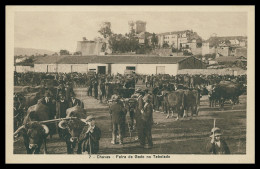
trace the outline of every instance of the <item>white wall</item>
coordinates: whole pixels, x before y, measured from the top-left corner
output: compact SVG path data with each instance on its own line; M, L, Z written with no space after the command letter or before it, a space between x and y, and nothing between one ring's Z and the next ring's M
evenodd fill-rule
M88 64L74 64L70 65L72 66L72 72L87 73L88 71Z
M34 71L37 72L47 72L47 64L34 64Z
M165 74L174 75L178 74L177 73L178 68L178 64L138 64L136 68L136 73L141 74L156 74L156 67L159 66L165 66Z
M71 64L60 64L59 63L57 72L62 73L70 73L71 71Z
M138 74L148 74L146 75L156 74L156 66L165 66L165 72L166 74L175 75L177 74L178 66L178 64L112 64L111 67L111 74L118 74L116 73L124 74L125 69L126 71L126 66L134 66L136 67L136 71L134 71Z
M28 66L15 66L16 73L17 72L34 72L34 67Z
M58 65L54 64L48 64L48 72L57 72L57 69Z

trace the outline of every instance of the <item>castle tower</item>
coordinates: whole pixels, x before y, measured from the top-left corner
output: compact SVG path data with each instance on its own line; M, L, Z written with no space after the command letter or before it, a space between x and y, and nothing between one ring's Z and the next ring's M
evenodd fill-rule
M135 29L137 35L138 34L142 32L146 32L146 22L142 21L138 20L140 21L136 21L135 25Z

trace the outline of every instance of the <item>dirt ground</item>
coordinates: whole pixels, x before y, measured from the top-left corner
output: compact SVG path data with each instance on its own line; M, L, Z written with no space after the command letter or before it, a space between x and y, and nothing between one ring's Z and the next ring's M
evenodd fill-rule
M208 154L207 147L210 141L210 132L213 126L213 119L216 118L216 126L223 130L223 137L226 141L232 154L246 154L246 94L239 97L241 104L235 105L233 111L230 105L225 105L225 111L220 111L218 107L216 108L209 108L207 95L201 98L200 110L199 115L192 118L192 121L189 117L178 121L175 120L177 114L174 114L174 118L165 119L166 115L160 112L154 112L153 116L155 124L153 125L152 132L154 147L151 149L147 149L139 148L138 141L135 141L136 132L133 133L130 139L128 129L126 132L126 137L122 146L118 144L114 145L110 143L112 134L111 133L111 126L110 117L108 112L108 108L106 104L99 104L97 100L86 96L86 88L79 88L74 90L79 99L83 100L88 114L92 114L96 116L96 125L101 129L102 133L100 144L100 149L99 154ZM66 145L64 141L59 139L57 133L51 140L48 136L47 142L48 154L66 154ZM26 153L22 137L20 140L14 143L14 154L24 154ZM40 153L44 153L42 149Z

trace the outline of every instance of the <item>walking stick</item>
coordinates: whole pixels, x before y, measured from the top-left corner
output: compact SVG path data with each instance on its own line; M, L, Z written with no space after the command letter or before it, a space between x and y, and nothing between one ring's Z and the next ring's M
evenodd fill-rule
M130 142L132 142L132 132L131 127L129 123L129 120L128 122L128 126L130 138Z
M90 137L91 137L91 133L89 132L89 143L90 149L89 156L91 156L92 152L91 142L91 138Z

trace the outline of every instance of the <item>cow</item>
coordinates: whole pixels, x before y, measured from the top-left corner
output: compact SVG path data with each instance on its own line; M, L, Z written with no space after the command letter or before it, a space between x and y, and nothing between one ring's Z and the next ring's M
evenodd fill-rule
M77 145L77 154L81 154L82 153L82 149L81 145L84 138L84 132L86 127L86 123L81 119L86 119L87 115L85 110L82 108L78 106L75 106L68 109L67 108L66 114L66 118L72 117L71 118L71 119L67 121L63 120L59 122L58 126L62 129L63 129L62 136L66 143L67 147L67 153L70 154L74 154L74 150L76 147Z
M167 114L166 118L169 118L169 112L172 111L172 118L173 116L173 111L177 112L177 116L176 120L178 120L180 116L184 115L183 114L184 108L184 91L182 90L176 90L178 91L169 92L171 93L166 93L164 97L164 101L166 102L167 110Z
M24 144L26 148L27 154L39 154L42 145L43 143L44 149L44 155L45 153L46 155L47 151L46 139L49 133L49 128L45 125L38 122L27 122L27 123L23 125L14 133L14 137L16 138L20 136L21 135L23 136Z
M212 92L212 94L214 97L214 99L218 101L220 106L221 110L224 110L224 104L227 100L231 101L232 108L233 110L233 105L238 102L239 102L239 96L243 94L245 91L245 87L241 84L234 83L229 81L221 81L220 83L216 85Z
M51 124L44 125L39 123L39 121L51 120L49 118L49 113L47 106L44 105L40 103L36 103L38 104L32 106L28 109L24 118L23 125L14 133L15 137L19 137L21 132L22 133L24 140L24 144L28 155L29 154L39 154L42 143L44 144L44 153L47 153L46 141L46 137L53 131L54 131Z
M194 90L184 90L184 113L183 117L188 116L187 110L188 112L190 108L191 110L191 116L192 118L193 114L199 115L198 114L200 103L200 92L198 90L192 89Z
M48 107L40 102L38 102L38 103L34 105L29 107L24 118L23 124L25 124L32 121L40 121L51 120L50 115L52 113ZM54 133L55 133L55 124L46 124L49 129L49 134L51 138Z

